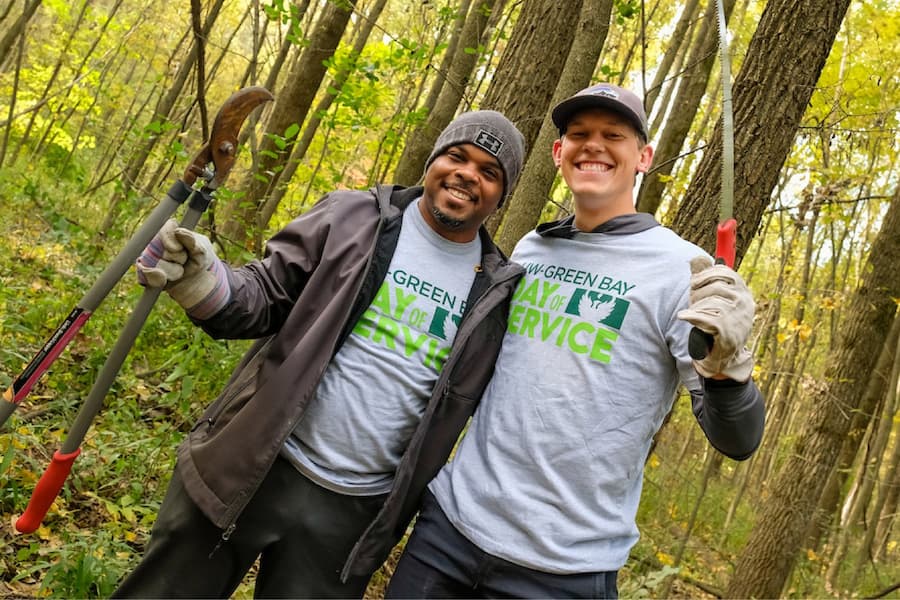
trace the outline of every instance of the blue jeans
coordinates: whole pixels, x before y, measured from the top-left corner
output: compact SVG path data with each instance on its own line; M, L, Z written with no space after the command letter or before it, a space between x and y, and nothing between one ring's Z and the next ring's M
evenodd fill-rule
M565 575L542 572L518 565L484 552L453 527L430 492L426 491L421 512L386 592L386 598L585 598L618 599L617 571Z

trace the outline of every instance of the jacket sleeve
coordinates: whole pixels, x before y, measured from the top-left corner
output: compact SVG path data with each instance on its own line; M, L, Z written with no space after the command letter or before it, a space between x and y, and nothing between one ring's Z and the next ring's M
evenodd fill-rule
M752 380L743 383L731 380L721 380L705 379L701 393L691 392L692 409L701 427L712 445L725 455L736 460L744 460L750 457L761 442L765 419L765 408L762 394Z
M232 294L230 303L211 318L202 321L193 319L195 323L214 338L247 339L263 337L278 332L321 259L324 245L335 220L335 208L337 204L331 195L326 195L313 208L294 220L267 241L264 259L255 260L240 268L229 268L227 274Z

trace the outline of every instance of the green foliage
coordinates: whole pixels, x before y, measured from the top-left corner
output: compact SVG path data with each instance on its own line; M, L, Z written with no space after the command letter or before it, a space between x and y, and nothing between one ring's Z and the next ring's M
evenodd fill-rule
M641 6L641 2L638 0L614 0L613 7L613 14L617 24L622 25L628 20L634 18L640 14Z
M187 52L185 13L161 2L125 3L106 28L110 3L92 4L68 51L62 52L82 3L45 0L28 35L22 69L16 73L10 60L0 72L0 98L16 100L0 182L0 388L7 388L161 197L162 191L200 146L194 74L172 116L152 114ZM896 187L897 111L900 18L894 0L854 3L814 94L774 198L767 234L757 236L741 268L756 290L762 321L777 304L772 345L778 359L792 343L811 344L806 361L786 385L798 387L796 423L804 421L847 297L856 284L865 253L879 226L884 198ZM216 342L201 333L165 295L154 310L87 437L70 479L36 535L8 537L0 548L0 578L23 596L102 597L141 554L171 473L176 446L204 406L214 398L247 344ZM276 229L335 187L362 188L389 177L409 133L428 116L422 102L442 60L460 3L390 3L361 54L354 55L349 34L328 64L328 82L346 72L345 84L318 92L336 95L291 183L269 229ZM638 521L643 534L619 580L623 597L655 597L667 577L696 578L722 590L767 492L763 487L739 504L730 522L725 517L747 465L726 461L710 484L680 565L672 566L695 502L707 446L683 397L648 461ZM0 432L0 516L8 524L22 511L52 452L58 448L141 291L128 273ZM595 79L638 81L638 62L651 70L670 40L665 36L678 3L664 3L648 17L645 48L632 46L642 7L637 0L615 0L611 30ZM211 111L242 82L253 53L252 18L244 20L246 3L227 3L207 41L207 103ZM252 81L262 80L284 38L303 49L317 5L301 16L299 2L267 0L263 7L267 28ZM717 100L712 93L701 111L712 112L705 131L692 131L686 156L669 181L666 207L677 208L715 119ZM810 551L799 559L788 597L824 597L820 571L828 558ZM795 286L805 262L801 241L811 213L800 215L804 204L819 207L811 291L802 295ZM479 56L479 73L487 82L511 29L496 28L487 44L462 50ZM244 151L228 188L218 190L218 206L247 204L238 171L254 159ZM159 140L128 195L121 172L147 141ZM297 122L272 139L275 159L303 134L302 114ZM897 579L896 563L882 565L854 593L876 592L878 579ZM775 442L771 461L775 468L792 449L794 429ZM735 74L753 28L734 29ZM115 198L118 216L103 236L97 232ZM750 3L744 23L756 23L762 5ZM760 361L760 376L767 376L781 365ZM542 218L559 218L559 206L549 203ZM559 205L569 202L564 189L551 194ZM250 597L253 585L245 584L235 596ZM793 314L804 305L808 314L802 323ZM251 257L245 252L227 258L238 263ZM254 173L248 176L268 181L273 173ZM382 590L388 570L372 583ZM10 106L0 101L4 121ZM514 17L521 3L508 7Z

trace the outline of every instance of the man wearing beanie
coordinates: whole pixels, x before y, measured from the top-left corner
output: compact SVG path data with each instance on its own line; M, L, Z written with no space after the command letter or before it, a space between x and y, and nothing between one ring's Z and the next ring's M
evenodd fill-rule
M764 418L763 398L751 379L753 360L746 346L754 314L754 300L740 276L726 265L713 265L709 255L634 208L635 175L650 168L653 153L642 103L635 93L601 82L557 104L551 116L561 135L553 146L553 158L574 198L574 216L541 225L518 243L511 258L527 269L511 302L509 324L492 378L455 456L429 486L416 525L386 593L389 598L616 598L618 575L639 535L635 519L641 492L643 468L651 443L682 385L690 392L693 411L707 438L718 451L739 461L749 457L761 440ZM715 341L704 359L692 360L687 347L692 325L710 333Z
M428 159L422 187L378 186L368 191L333 191L268 241L265 258L234 269L219 261L206 237L167 223L137 262L140 283L163 288L184 308L191 320L214 338L256 339L216 401L208 407L178 450L178 462L142 561L114 593L114 597L229 597L258 558L255 597L361 597L373 572L382 564L416 512L425 486L444 464L490 378L509 315L509 300L523 272L496 248L481 223L506 199L522 168L525 140L513 124L497 111L475 111L458 116L440 135Z

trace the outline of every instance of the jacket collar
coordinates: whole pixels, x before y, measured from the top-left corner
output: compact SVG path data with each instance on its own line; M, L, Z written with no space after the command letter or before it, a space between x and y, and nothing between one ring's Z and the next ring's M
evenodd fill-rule
M651 214L638 212L615 217L603 223L588 233L604 233L612 235L627 235L641 232L660 225ZM536 231L541 237L547 237L571 239L577 233L582 233L574 225L574 216L570 216L560 220L541 224L537 226Z

